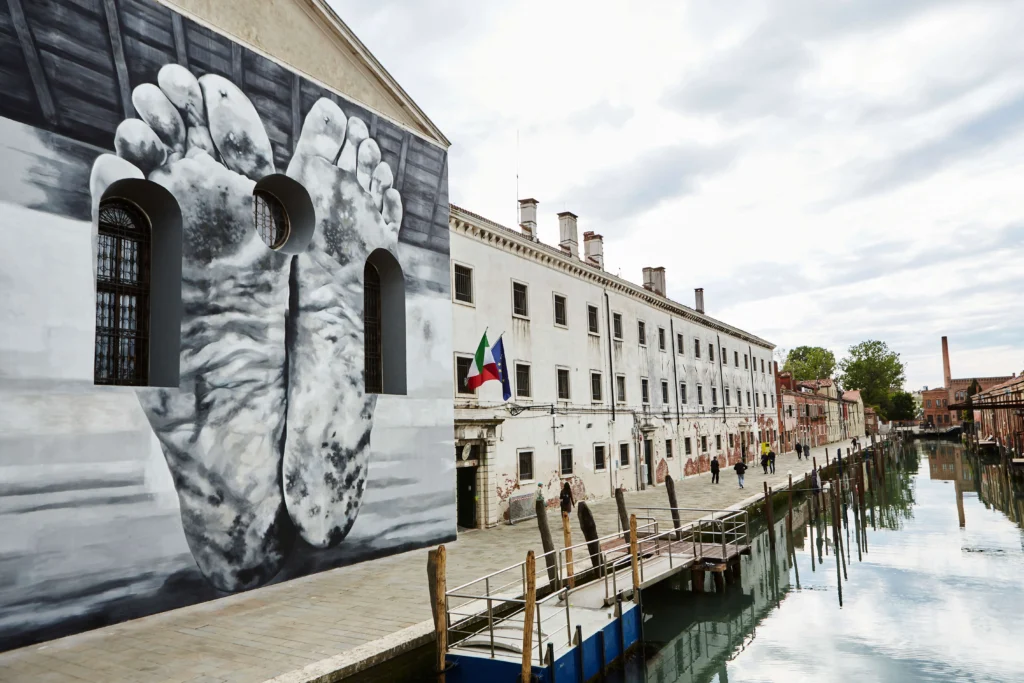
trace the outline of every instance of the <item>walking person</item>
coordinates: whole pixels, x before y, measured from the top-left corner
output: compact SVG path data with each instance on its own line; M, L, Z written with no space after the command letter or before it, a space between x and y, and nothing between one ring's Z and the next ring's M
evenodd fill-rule
M802 446L798 441L795 446L796 453L798 458L798 462L801 458L802 450Z
M712 483L715 484L719 483L720 471L720 465L718 460L717 455L712 458L710 465L710 469L712 476Z
M744 476L747 469L747 465L743 461L739 461L734 465L734 469L737 475L739 488L744 488Z
M765 476L768 474L769 461L769 457L767 453L762 453L761 458L761 464L763 468Z
M770 449L768 455L770 471L773 475L775 472L776 454L773 449Z
M567 514L571 513L572 508L575 503L574 497L570 485L568 481L566 481L563 486L560 496L560 507L562 512Z

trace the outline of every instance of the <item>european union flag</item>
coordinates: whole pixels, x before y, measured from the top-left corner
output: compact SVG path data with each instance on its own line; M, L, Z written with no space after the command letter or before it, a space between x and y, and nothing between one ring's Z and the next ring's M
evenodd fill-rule
M492 356L497 366L503 388L503 400L508 401L511 397L512 393L510 380L502 338L500 336L491 349Z

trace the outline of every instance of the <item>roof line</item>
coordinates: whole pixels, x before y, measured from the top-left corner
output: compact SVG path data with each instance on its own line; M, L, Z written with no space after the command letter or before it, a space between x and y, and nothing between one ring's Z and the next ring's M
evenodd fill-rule
M502 225L454 204L450 204L450 215L454 217L459 214L484 224L489 227L503 231L526 245L543 250L565 263L590 270L596 275L629 288L634 295L652 297L676 308L681 317L687 317L692 320L734 335L751 343L773 350L775 345L755 335L718 320L667 297L646 289L630 281L616 276L581 259L573 259L560 250L542 242L528 239L520 232Z

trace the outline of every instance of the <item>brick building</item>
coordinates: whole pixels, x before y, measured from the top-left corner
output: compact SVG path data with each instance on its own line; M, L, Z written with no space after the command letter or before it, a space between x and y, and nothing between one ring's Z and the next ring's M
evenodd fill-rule
M923 426L945 429L959 423L953 421L957 413L949 409L949 393L945 387L922 390L923 411Z
M781 435L780 448L783 453L792 450L797 442L818 446L865 434L865 409L859 391L840 392L834 381L830 379L795 381L790 372L779 372L776 365L776 384L779 393L776 402Z
M928 396L923 397L925 402L924 407L925 411L924 420L925 424L929 424L929 414L935 427L944 426L959 426L962 420L960 411L948 409L949 405L961 403L966 400L968 392L973 382L977 381L982 392L1012 380L1014 376L952 378L947 336L943 336L941 340L944 377L944 384L943 389L945 393L942 403L943 412L938 410L939 406L934 405L936 398L932 396L933 408L932 413L928 412Z
M973 396L972 401L977 408L975 414L980 414L979 437L984 440L993 439L1011 448L1017 453L1021 452L1024 439L1024 372L1020 377L1014 376L1005 382ZM988 403L992 407L985 407Z

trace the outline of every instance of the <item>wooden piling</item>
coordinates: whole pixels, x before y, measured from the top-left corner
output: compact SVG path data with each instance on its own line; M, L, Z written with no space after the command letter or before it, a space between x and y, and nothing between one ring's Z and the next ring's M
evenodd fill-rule
M635 515L631 515L629 521L629 538L632 572L633 594L633 602L639 601L640 580L637 540L637 523Z
M671 510L674 527L678 531L681 527L681 519L679 514L677 497L673 478L669 475L667 475L665 481L665 485Z
M435 629L436 651L435 672L443 675L446 667L447 635L446 580L446 552L444 544L428 552L428 573Z
M629 543L629 516L625 502L623 489L620 487L615 489L615 499L621 528L623 532L623 537L625 542Z
M548 522L546 510L546 504L544 500L538 499L535 504L538 526L541 538L545 561L550 585L556 589L560 587L558 581L557 559L555 555L553 542Z
M536 572L534 551L530 550L527 554L525 566L526 578L526 588L525 597L521 668L521 683L529 683L532 678L532 666L533 644L532 639L536 601Z
M569 588L574 588L573 563L573 559L571 547L572 543L570 520L568 512L562 512L562 517L563 537L566 559L566 576Z
M596 568L602 564L602 559L600 550L599 537L594 517L586 502L582 501L577 504L577 512L581 530L587 543L588 550L590 555L592 566Z

